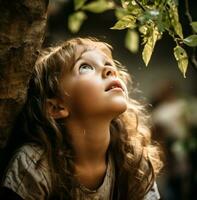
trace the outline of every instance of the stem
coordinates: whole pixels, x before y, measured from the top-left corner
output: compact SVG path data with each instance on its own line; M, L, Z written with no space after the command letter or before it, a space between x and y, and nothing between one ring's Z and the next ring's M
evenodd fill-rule
M197 66L196 53L196 49L194 46L192 54L191 59L192 64L197 71Z
M185 9L186 9L185 14L187 17L190 24L193 20L192 19L192 17L189 11L189 5L188 0L185 0Z
M135 0L136 4L144 11L146 11L145 7L137 0Z
M186 15L190 24L191 24L192 20L193 22L192 17L190 13L189 4L188 0L185 0L185 11L186 9L185 14ZM194 46L191 57L191 62L195 69L197 69L197 65L196 54L196 49ZM192 33L195 34L194 30L192 28Z

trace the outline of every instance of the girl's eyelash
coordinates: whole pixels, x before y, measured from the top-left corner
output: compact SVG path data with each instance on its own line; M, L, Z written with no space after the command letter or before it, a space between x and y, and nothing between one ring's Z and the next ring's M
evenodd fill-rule
M79 65L79 70L82 66L87 65L93 68L94 66L87 63L83 63ZM112 63L108 62L107 63L106 61L105 66L108 66L115 67Z
M105 65L109 66L113 66L112 63L108 62L106 62Z
M88 66L92 68L93 68L95 67L87 63L82 63L81 65L80 63L79 69L84 66Z
M84 63L80 65L78 69L79 71L79 73L84 74L84 73L88 73L94 71L95 69L92 65L85 63Z
M91 65L87 63L84 63L80 64L79 68L82 66L86 65L91 66Z

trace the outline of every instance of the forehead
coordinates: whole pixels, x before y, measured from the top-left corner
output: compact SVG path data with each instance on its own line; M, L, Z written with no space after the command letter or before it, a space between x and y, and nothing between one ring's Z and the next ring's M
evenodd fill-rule
M75 48L75 59L76 61L81 58L89 58L87 57L95 54L99 54L102 55L102 56L107 58L112 59L112 56L111 51L107 46L101 45L76 45Z

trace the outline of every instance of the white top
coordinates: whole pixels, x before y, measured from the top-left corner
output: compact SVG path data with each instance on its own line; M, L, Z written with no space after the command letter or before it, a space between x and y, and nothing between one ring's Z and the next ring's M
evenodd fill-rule
M36 163L40 158L42 151L38 146L32 144L28 144L23 146L17 151L15 155L12 159L9 165L3 181L3 186L7 187L15 192L25 200L41 200L48 199L51 189L51 184L50 177L46 161L43 161L42 165L38 168L36 168ZM109 155L109 160L106 173L103 182L99 188L95 190L91 190L79 184L80 185L76 188L77 200L111 200L113 193L115 178L115 167L112 159ZM158 200L160 197L157 187L156 182L152 189L148 193L144 199L145 200Z

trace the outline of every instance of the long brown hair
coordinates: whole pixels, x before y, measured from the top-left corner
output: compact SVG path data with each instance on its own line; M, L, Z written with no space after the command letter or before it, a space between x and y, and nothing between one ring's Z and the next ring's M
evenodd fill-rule
M52 190L51 194L51 198L66 199L75 199L74 189L76 185L76 181L72 174L74 170L73 156L73 150L70 143L70 139L61 120L55 120L47 114L46 104L46 100L50 98L61 98L63 94L61 88L61 78L67 69L73 66L76 59L75 52L78 45L82 45L85 49L90 47L95 47L100 49L112 57L111 52L111 46L103 42L90 38L76 38L67 41L55 47L44 49L36 63L35 68L30 81L26 103L22 113L23 131L28 141L35 142L44 149L41 161L44 156L47 160L51 177ZM109 149L115 161L116 171L115 198L120 199L127 199L131 200L138 199L143 199L144 195L149 191L153 184L156 175L161 167L158 148L151 143L150 130L148 126L148 118L144 110L143 106L133 99L128 97L128 110L112 121L110 126L111 140ZM117 61L115 61L120 77L128 86L131 83L130 76L125 67L121 66Z

